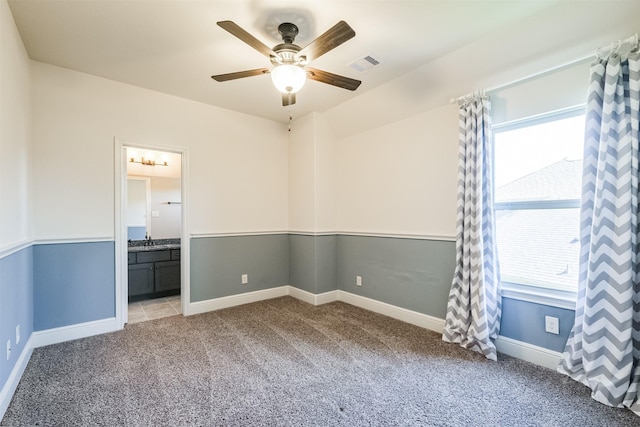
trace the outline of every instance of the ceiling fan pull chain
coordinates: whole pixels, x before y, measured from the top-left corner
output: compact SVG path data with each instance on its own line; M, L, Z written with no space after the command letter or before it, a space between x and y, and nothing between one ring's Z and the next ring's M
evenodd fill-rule
M291 111L289 113L289 121L288 132L291 132L291 125L293 117Z

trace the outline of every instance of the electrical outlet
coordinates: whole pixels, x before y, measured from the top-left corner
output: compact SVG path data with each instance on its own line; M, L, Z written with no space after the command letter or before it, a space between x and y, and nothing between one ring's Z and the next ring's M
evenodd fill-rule
M248 274L242 274L241 279L241 283L243 284L247 284L248 282Z
M19 323L16 327L15 334L15 341L17 345L19 343L21 338L20 330L20 326Z
M555 334L559 334L559 320L557 317L545 316L545 331L549 333Z
M11 355L11 342L9 339L7 342L6 354L7 360L9 360Z
M362 277L358 275L357 277L356 275L356 285L358 286L362 286Z

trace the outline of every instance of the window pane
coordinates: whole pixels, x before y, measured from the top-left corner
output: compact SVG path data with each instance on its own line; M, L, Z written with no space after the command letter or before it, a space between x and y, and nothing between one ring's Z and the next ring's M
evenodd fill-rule
M584 114L510 130L494 132L494 146L495 202L554 200L580 199L582 168L582 156L584 136Z
M572 290L577 289L578 277L579 239L579 209L570 209L496 210L496 233L502 281L523 284Z

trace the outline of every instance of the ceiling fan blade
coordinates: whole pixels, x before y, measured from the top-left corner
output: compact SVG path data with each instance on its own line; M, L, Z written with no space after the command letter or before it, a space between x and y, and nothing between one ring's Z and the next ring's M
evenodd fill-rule
M273 50L257 39L252 35L243 29L232 21L220 21L216 24L255 49L264 55L268 57L277 56Z
M340 21L335 25L310 43L299 52L298 57L306 56L308 63L349 40L355 36L355 31L344 21Z
M296 103L296 94L294 93L283 93L282 96L282 105L285 106L292 105Z
M222 82L242 78L260 75L269 73L269 68L259 68L261 69L256 69L237 72L222 74L211 76L215 81Z
M309 79L317 81L353 91L357 89L362 82L359 80L353 79L343 76L331 73L326 71L315 69L316 68L305 67Z

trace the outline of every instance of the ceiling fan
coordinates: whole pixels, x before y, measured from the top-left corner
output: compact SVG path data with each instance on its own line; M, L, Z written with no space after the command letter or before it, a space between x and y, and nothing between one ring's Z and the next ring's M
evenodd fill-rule
M294 105L296 101L296 93L304 84L306 78L353 91L357 89L361 81L313 68L307 66L310 62L354 37L356 32L343 20L338 23L303 48L293 43L298 33L298 27L291 23L280 23L278 30L283 42L271 48L267 46L232 21L220 21L216 24L269 58L274 67L273 69L261 68L211 76L215 80L220 82L270 73L274 84L282 93L282 106Z

